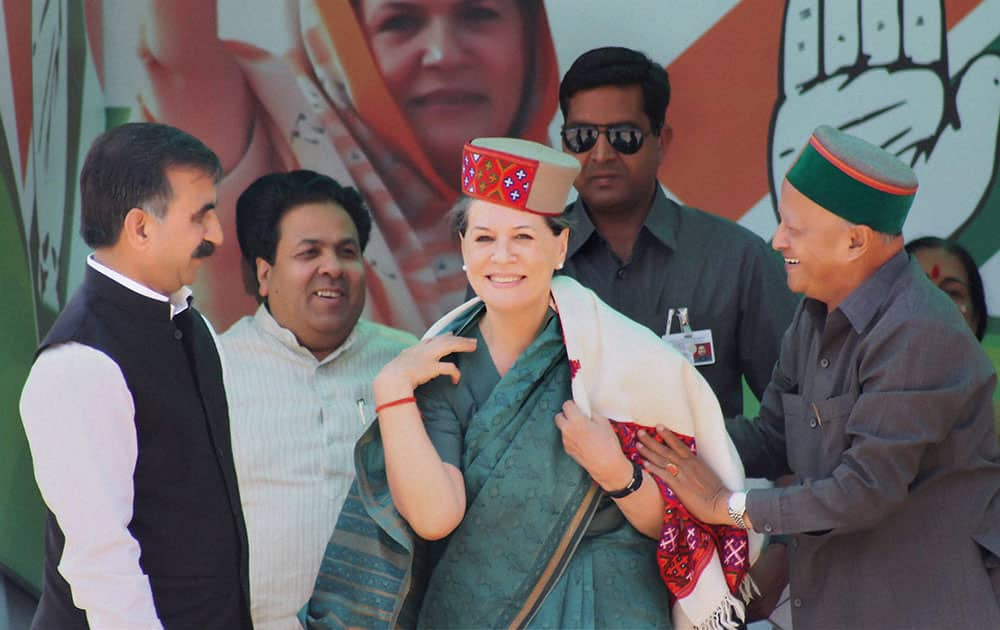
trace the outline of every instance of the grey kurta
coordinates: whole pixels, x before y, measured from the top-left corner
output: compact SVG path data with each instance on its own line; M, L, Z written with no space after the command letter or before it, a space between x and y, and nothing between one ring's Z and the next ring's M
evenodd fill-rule
M798 484L787 488L749 491L746 510L757 531L792 534L789 549L793 624L798 628L1000 628L997 588L1000 583L1000 457L993 429L991 399L997 378L990 363L951 301L925 278L919 267L900 251L830 314L821 302L804 299L785 337L771 383L767 388L757 423L735 418L727 425L750 476L774 477L792 471Z
M760 398L770 378L783 334L799 300L788 290L779 258L760 237L736 223L671 201L658 186L650 210L637 239L629 262L619 260L595 228L581 200L569 206L565 215L572 223L567 258L562 272L594 291L607 304L661 336L665 334L669 308L688 307L691 326L696 330L712 329L715 363L697 367L716 395L727 418L743 412L743 376L756 397ZM675 320L671 332L681 332Z

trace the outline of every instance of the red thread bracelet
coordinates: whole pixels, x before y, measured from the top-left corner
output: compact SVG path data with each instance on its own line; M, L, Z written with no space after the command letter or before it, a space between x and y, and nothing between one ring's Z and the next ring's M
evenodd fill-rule
M375 414L377 415L384 409L392 407L409 403L416 403L416 400L414 396L402 398L378 405L376 406L375 410Z

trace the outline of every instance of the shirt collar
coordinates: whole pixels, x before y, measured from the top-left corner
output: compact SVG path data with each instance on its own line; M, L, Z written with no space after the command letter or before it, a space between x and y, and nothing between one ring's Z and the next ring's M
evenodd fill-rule
M653 201L649 212L643 224L652 235L670 250L676 249L676 236L679 226L681 208L678 204L667 197L659 185L655 189ZM589 216L582 198L578 197L575 202L567 208L567 217L572 221L567 253L567 257L571 257L596 233L596 229Z
M578 197L567 209L565 215L570 222L570 232L567 253L567 258L571 258L582 245L588 241L595 231L595 228L587 212L582 199Z
M312 352L301 344L293 332L279 324L264 304L260 304L254 316L257 325L291 351L302 356L310 359L319 366L332 361L352 347L360 334L359 330L362 325L362 319L359 320L343 343L335 350L321 360L317 360Z
M847 296L837 309L841 311L857 334L861 334L869 325L890 295L891 287L908 266L909 258L904 250L900 250L880 267L858 287Z
M145 297L170 304L170 319L188 308L192 292L189 287L185 286L168 296L155 291L144 285L97 261L93 253L87 256L87 264L96 271L102 274L128 289Z
M681 208L679 204L667 197L661 187L657 185L651 210L644 224L651 234L670 250L675 250L677 245L676 236L678 231L681 214Z

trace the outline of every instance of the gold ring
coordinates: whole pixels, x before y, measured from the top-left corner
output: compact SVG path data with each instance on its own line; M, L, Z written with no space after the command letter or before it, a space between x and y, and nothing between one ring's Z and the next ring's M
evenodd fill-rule
M677 465L671 462L668 462L665 467L666 469L672 476L677 477L679 473L679 469Z

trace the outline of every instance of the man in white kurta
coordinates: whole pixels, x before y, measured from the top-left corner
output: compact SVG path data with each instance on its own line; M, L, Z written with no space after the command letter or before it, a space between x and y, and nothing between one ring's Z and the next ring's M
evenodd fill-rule
M267 175L250 186L238 202L238 231L244 260L257 274L252 289L262 302L255 315L242 318L221 336L223 365L232 429L232 441L250 548L251 612L256 630L280 630L302 627L295 617L312 592L322 557L354 475L353 444L375 416L371 384L381 367L417 339L410 334L362 319L365 270L362 254L370 229L370 217L352 189L342 188L331 178L307 171Z

